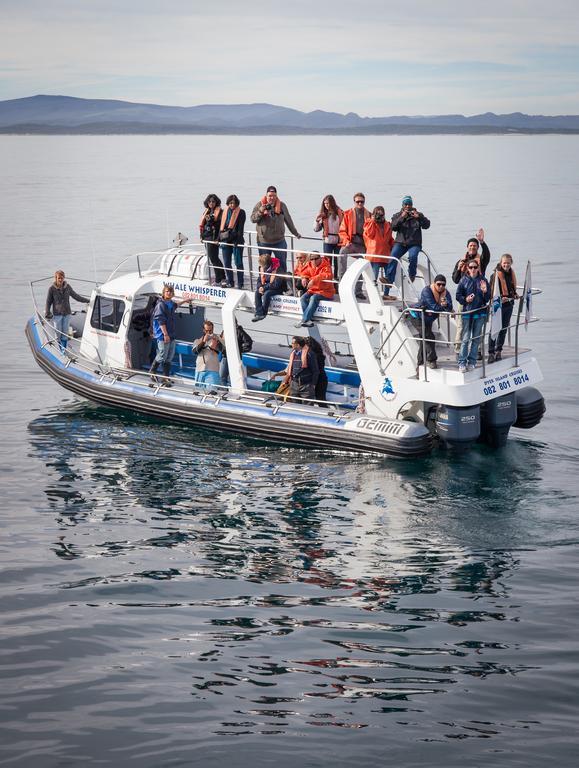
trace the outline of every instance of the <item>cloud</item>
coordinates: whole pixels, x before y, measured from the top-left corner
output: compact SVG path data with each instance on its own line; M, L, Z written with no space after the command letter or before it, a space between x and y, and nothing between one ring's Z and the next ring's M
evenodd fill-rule
M180 105L266 101L308 110L354 111L366 115L501 111L577 112L579 13L574 3L559 0L546 4L529 0L487 0L483 6L453 0L390 2L369 1L360 6L341 0L315 3L297 0L285 4L241 3L225 0L211 6L177 0L99 0L68 0L0 2L0 13L5 33L0 68L5 72L0 88L1 98L12 98L41 92Z

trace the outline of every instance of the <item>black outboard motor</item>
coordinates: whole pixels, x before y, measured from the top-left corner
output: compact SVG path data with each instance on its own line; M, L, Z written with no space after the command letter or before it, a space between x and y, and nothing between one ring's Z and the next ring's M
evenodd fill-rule
M495 448L502 447L506 444L510 427L515 423L517 416L517 405L515 393L504 394L498 397L483 403L481 407L481 439L490 445Z
M546 409L544 398L538 390L533 387L526 387L516 392L517 417L514 426L520 428L529 429L535 426L541 421Z
M441 405L437 406L435 426L438 437L447 445L457 447L476 442L480 434L480 409L479 405L463 407Z

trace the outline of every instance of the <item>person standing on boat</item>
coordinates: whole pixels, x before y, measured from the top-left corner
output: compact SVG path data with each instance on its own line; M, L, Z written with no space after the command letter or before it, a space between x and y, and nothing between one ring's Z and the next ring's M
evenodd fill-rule
M339 281L339 261L337 256L340 251L340 242L339 229L344 216L344 212L337 204L334 196L330 194L324 197L318 214L315 220L314 227L315 232L323 231L323 251L325 255L329 257L332 264L334 280Z
M203 202L204 210L199 226L201 239L205 244L206 252L209 260L214 269L215 283L223 286L227 285L223 265L219 257L219 244L218 239L222 212L220 198L214 194L209 194Z
M76 293L65 279L65 273L61 270L56 270L54 278L54 282L49 288L47 294L45 310L45 319L54 321L52 324L57 332L58 343L61 351L63 351L67 348L68 340L68 333L71 315L70 298L82 303L89 303L90 299Z
M306 344L312 351L316 358L318 366L318 378L315 387L314 397L316 401L320 401L318 404L322 407L328 407L322 404L326 401L326 397L328 382L328 378L325 369L325 364L326 358L322 346L318 340L308 335L305 339Z
M154 308L152 319L152 332L157 345L157 351L149 372L153 374L158 370L159 366L163 366L163 376L170 377L171 364L175 354L176 334L176 307L189 302L188 298L176 302L174 295L174 288L170 285L164 285L161 297ZM154 387L158 380L152 375L149 386ZM170 381L165 381L164 385L168 387L172 386Z
M266 193L255 206L251 215L251 221L256 224L258 249L260 254L272 254L278 258L281 266L281 273L287 274L287 242L285 238L285 225L296 238L300 239L301 235L295 226L286 204L278 198L276 186L268 186Z
M369 210L365 208L365 193L358 192L353 196L354 207L345 211L339 230L340 237L339 276L340 281L347 270L348 256L355 258L363 257L365 249L364 239L363 235L365 222L370 218L371 214ZM356 286L356 298L365 298L362 289L362 283L360 279Z
M512 267L513 260L511 255L507 253L502 255L500 262L497 265L493 277L493 281L498 279L499 283L499 291L501 298L501 330L495 340L489 335L489 349L488 362L491 363L501 360L503 347L509 325L513 311L515 299L519 298L516 288L517 284L515 273ZM493 292L491 289L491 296Z
M394 259L400 260L407 252L409 261L408 276L410 281L414 282L417 271L418 256L422 248L422 230L430 228L430 220L415 208L411 196L405 196L402 201L402 206L400 211L392 216L391 225L393 230L397 233L392 253L393 260L389 264L387 278L388 284L393 284L396 276L397 263ZM387 285L388 293L391 289Z
M312 327L314 324L312 319L319 304L322 299L332 300L335 293L331 263L327 257L323 257L317 252L311 252L307 267L303 271L302 285L307 289L300 298L303 315L300 322L295 327Z
M451 295L446 289L446 276L438 274L431 285L422 289L419 301L414 307L423 311L419 313L412 313L413 321L419 332L419 337L422 337L422 314L424 314L424 332L425 344L420 339L417 360L417 367L422 366L424 361L423 352L423 347L426 347L426 357L428 368L437 369L437 357L435 347L435 339L432 327L439 313L449 313L453 311Z
M283 382L290 385L290 397L296 401L315 399L315 388L319 375L319 371L316 356L303 337L293 336L291 344L292 350Z
M456 301L462 305L462 327L461 346L458 359L459 372L463 373L476 367L477 355L487 311L487 305L491 297L490 287L488 282L484 276L480 274L480 267L477 259L470 259L467 265L467 274L461 278L456 293Z
M273 297L282 293L282 281L278 274L280 263L276 256L272 256L269 252L259 256L259 268L258 287L255 293L255 314L251 322L257 322L264 319L268 313L270 304Z
M221 252L225 268L226 279L228 287L234 287L234 275L232 267L232 257L235 264L235 269L238 289L242 289L244 284L243 265L244 228L246 219L246 212L240 208L240 201L236 194L227 196L226 203L227 208L222 211L218 238L221 245Z
M483 227L479 229L475 236L468 239L466 246L466 254L460 259L456 263L452 273L452 279L455 284L458 284L463 276L467 275L467 265L471 259L478 262L481 274L484 275L490 260L491 254L485 239L485 235ZM456 315L456 325L455 348L458 354L460 347L462 332L462 316L459 310ZM482 252L479 255L479 244Z
M375 283L379 278L380 268L386 272L390 261L389 256L391 252L394 241L390 224L385 218L385 211L383 206L376 206L373 210L371 217L365 221L364 228L364 241L365 245L366 259L371 262L374 275ZM390 298L384 285L384 299L392 299ZM387 279L385 276L383 281L385 284Z
M203 325L203 335L192 343L197 354L195 373L195 384L203 388L208 388L214 386L219 386L221 382L219 373L220 367L220 359L219 355L222 350L222 343L218 336L214 333L214 326L213 322L206 320Z

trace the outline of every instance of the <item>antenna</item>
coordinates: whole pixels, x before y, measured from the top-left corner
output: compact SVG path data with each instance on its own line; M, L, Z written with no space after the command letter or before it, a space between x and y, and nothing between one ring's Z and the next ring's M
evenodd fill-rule
M89 198L89 216L90 220L89 235L89 239L93 263L94 278L94 282L98 285L97 273L96 260L96 256L93 237L94 223L93 211L92 198Z

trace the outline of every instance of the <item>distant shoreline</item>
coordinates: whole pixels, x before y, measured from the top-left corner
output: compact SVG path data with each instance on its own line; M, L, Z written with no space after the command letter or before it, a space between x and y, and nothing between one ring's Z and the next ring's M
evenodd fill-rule
M61 126L31 123L0 126L0 135L234 135L265 136L315 135L326 136L405 135L579 135L579 128L562 129L544 128L515 128L491 126L419 126L395 125L348 128L296 128L276 126L253 127L249 128L172 126L131 123L103 123L74 126Z

